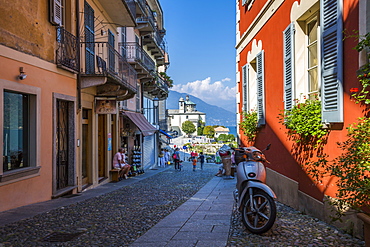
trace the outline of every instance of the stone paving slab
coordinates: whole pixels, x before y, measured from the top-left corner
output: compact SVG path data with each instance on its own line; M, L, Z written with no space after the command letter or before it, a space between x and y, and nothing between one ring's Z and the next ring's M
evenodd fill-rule
M219 177L215 177L202 188L192 197L173 212L162 220L134 242L130 247L155 246L167 246L186 247L193 246L197 247L206 246L218 247L227 245L228 237L233 206L233 201L232 192L235 187L235 180L227 180Z

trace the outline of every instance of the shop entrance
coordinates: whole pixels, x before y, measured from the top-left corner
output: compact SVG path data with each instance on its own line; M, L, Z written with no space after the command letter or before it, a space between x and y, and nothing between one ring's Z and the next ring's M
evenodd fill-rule
M83 109L82 112L82 141L81 145L82 151L82 184L83 188L85 188L91 183L92 161L92 157L91 146L92 140L91 117L92 111L88 109Z
M98 170L99 182L106 178L106 161L107 139L106 135L107 123L106 119L107 115L99 114L98 117Z

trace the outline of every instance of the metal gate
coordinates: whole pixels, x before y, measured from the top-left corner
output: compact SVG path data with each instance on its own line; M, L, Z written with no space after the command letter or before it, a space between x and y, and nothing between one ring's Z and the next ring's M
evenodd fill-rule
M56 189L59 190L64 188L68 186L68 179L69 159L68 155L69 151L68 146L69 128L68 122L68 101L61 100L57 100L57 107L56 112L57 110L56 119L57 124L56 135L56 152L57 150L56 159Z
M152 135L144 137L143 146L143 163L144 169L146 169L152 167L155 163L155 135Z

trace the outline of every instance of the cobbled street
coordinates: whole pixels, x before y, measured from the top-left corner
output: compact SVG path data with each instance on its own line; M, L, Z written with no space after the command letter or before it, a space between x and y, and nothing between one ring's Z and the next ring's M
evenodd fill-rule
M36 216L0 227L0 246L128 246L161 220L186 201L208 182L212 179L217 171L217 165L206 163L203 171L198 168L197 172L192 171L190 163L185 162L183 171L179 172L174 170L172 166L155 175L148 178L120 188L112 192L68 206L64 206ZM239 214L234 210L231 220L231 226L228 246L364 246L364 242L345 234L314 218L303 214L282 204L278 203L278 218L272 230L262 235L256 235L248 233L241 224ZM54 242L53 233L62 233L61 236L70 236L71 240L63 242ZM125 180L117 183L125 183Z

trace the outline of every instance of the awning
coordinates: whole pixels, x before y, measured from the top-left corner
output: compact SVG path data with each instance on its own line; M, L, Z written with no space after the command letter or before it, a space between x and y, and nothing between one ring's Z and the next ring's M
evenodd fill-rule
M144 136L148 136L152 135L157 131L155 127L149 123L147 119L142 114L133 112L123 112L123 114L127 116L140 130Z
M163 134L167 136L167 138L171 138L169 139L174 138L172 136L163 130L159 129L159 131Z

